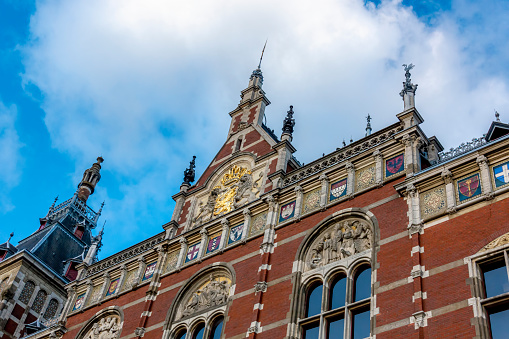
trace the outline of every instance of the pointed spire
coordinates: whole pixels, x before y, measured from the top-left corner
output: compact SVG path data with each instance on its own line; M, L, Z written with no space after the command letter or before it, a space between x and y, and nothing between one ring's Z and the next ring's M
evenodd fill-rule
M185 169L184 174L183 184L190 185L190 183L194 181L195 179L195 162L196 156L193 156L193 158L190 162L190 163L189 167Z
M366 134L366 136L369 136L371 134L372 130L370 122L372 118L370 117L369 112L367 118L366 116L367 121Z
M416 66L410 63L401 65L404 67L406 80L403 83L403 88L399 95L403 98L404 104L404 110L406 110L415 107L415 98L414 100L416 90L418 85L411 82L411 75L410 70Z
M500 113L499 115L498 111L495 110L495 115L497 123L498 122L500 122Z
M261 88L261 86L263 83L263 75L261 69L261 64L263 56L267 42L267 39L266 41L262 50L262 51L258 67L252 73L250 77L250 82L252 81L254 85L255 81L254 82L255 78L259 79L258 83L257 83Z
M290 105L290 109L287 112L287 114L283 122L283 126L282 130L283 132L281 138L283 140L289 139L290 141L292 140L292 136L294 129L295 123L295 119L293 118L294 110L293 112L293 107L294 106Z
M82 201L86 203L89 196L94 193L95 187L101 178L100 172L101 164L105 160L100 156L99 156L96 163L93 164L91 168L88 169L84 172L82 180L78 186L78 198Z
M45 218L49 218L49 216L54 210L56 203L58 199L58 196L57 195L55 199L54 200L54 201L50 207L47 214Z

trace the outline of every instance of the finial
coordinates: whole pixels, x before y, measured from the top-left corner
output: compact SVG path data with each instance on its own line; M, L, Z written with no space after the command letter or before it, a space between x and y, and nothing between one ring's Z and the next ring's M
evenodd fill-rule
M353 139L351 135L350 142L351 144L353 141Z
M9 247L10 241L14 235L14 232L11 232L9 237L6 243L7 245L7 247Z
M266 39L266 41L262 50L262 51L258 67L258 69L261 69L261 64L264 52L268 39Z
M500 117L499 119L500 115L498 112L498 111L495 110L495 115L497 123L498 122L500 122Z
M366 134L366 136L369 136L370 135L372 130L370 122L372 118L370 117L369 112L367 118L366 116L367 121Z
M54 201L50 207L46 216L46 218L48 218L50 214L54 211L54 208L58 199L58 196L56 196L56 199L55 197Z
M100 164L104 162L104 160L102 156L99 156L97 159L97 163Z
M410 70L415 67L412 63L403 65L405 72L405 82L403 82L403 88L399 95L403 98L404 104L404 111L415 106L414 96L418 85L411 82L411 75Z
M344 138L342 142L344 148L345 147L347 146Z
M290 109L287 111L287 115L284 120L283 125L283 129L282 127L283 134L288 134L291 136L294 130L295 123L295 119L293 119L293 114L294 114L292 105L290 105Z
M195 180L195 162L196 156L193 156L193 158L190 162L189 168L187 168L184 172L184 179L183 183L188 184L189 184Z

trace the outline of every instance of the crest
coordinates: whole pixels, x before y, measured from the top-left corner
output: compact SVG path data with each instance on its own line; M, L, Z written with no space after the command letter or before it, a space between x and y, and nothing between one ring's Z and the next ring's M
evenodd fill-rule
M461 202L477 195L481 194L481 189L480 185L479 174L475 174L464 179L458 180L457 184L458 192L458 198L460 202Z
M402 171L404 168L404 153L399 155L391 158L386 161L386 177L388 177Z
M80 309L83 306L85 298L85 293L84 293L80 295L79 295L76 300L75 304L72 311Z
M231 228L230 231L228 242L228 244L230 244L238 241L241 239L243 231L243 228L244 224L241 224L237 226Z
M151 264L146 267L144 275L142 280L146 280L151 279L155 271L157 262Z
M218 195L215 201L213 215L216 216L221 214L230 212L234 208L235 199L239 187L238 183L240 182L242 177L246 175L251 175L251 172L246 168L241 167L234 165L228 172L224 174L221 180L221 186L217 186L213 189L218 189L219 191Z
M501 165L493 167L493 171L495 180L495 184L497 188L498 187L505 185L509 183L509 162L508 162Z
M347 183L347 179L344 179L331 185L330 194L329 200L331 201L336 199L346 194Z
M209 238L209 240L207 248L207 253L210 253L218 249L220 244L221 238L221 233L219 233Z
M118 278L112 281L111 282L107 292L106 295L107 296L113 295L116 291L119 284L120 278Z
M199 253L200 246L200 242L199 242L189 246L187 253L185 262L188 262L193 260L197 258Z
M294 216L296 202L294 201L291 202L282 206L281 209L280 213L279 222L282 222L291 218Z

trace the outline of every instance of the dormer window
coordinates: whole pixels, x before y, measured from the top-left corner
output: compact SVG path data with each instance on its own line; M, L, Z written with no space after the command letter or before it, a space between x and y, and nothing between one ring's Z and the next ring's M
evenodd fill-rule
M76 267L77 263L75 262L71 262L69 265L65 275L67 279L71 280L69 281L74 281L77 277L78 272Z
M83 236L85 229L82 225L78 225L75 230L74 233L74 234L77 238L81 240Z

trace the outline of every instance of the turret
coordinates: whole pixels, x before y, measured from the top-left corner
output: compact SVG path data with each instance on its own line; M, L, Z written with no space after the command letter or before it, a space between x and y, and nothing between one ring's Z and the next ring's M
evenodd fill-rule
M105 160L101 157L97 157L97 162L93 164L91 168L88 169L84 172L82 180L78 186L78 199L86 203L89 196L94 193L95 187L101 178L100 172L101 166L100 164Z

